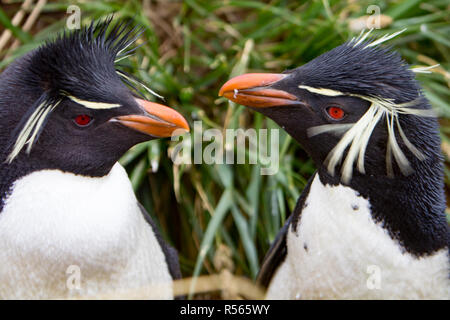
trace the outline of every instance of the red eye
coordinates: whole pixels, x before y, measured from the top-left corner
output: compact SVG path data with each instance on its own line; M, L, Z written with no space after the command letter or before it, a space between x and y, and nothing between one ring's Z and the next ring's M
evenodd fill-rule
M86 126L91 122L92 118L90 116L86 115L78 115L74 120L77 125L82 126Z
M336 120L338 120L342 119L345 115L345 114L344 110L339 107L333 106L328 108L327 111L330 117Z

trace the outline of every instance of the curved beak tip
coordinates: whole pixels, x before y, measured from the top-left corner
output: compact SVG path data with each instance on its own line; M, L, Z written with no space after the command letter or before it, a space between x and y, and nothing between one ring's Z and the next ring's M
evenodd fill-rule
M222 86L219 91L218 96L221 96L219 97L223 96L223 94L225 91L226 85L227 87L228 82L227 82L223 85Z
M177 123L178 130L184 130L186 132L190 132L190 127L187 121L184 117L182 117L178 120L180 120L178 124Z
M186 119L179 113L173 109L164 105L140 99L135 99L138 103L147 114L148 115L127 115L118 117L117 120L123 125L140 132L156 137L169 137L173 135L180 135L190 131L189 125Z

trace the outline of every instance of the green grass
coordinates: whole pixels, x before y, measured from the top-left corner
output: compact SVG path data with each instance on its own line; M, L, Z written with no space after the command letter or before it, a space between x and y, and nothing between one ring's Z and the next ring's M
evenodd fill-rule
M132 17L137 23L148 27L141 39L147 42L126 62L128 71L149 83L151 88L164 96L166 104L179 110L190 121L203 120L203 128L277 128L273 122L217 96L220 86L232 76L247 72L278 72L301 65L348 40L360 32L349 30L349 20L366 14L366 8L373 4L380 5L381 13L392 16L393 22L383 29L374 31L376 35L397 31L407 27L407 31L389 42L412 65L441 64L439 71L429 75L418 75L428 98L441 116L443 143L450 143L447 135L450 131L450 76L448 72L450 65L450 19L447 1L433 0L423 3L417 0L379 1L236 1L197 0L153 2L150 8L138 0L127 1L90 2L80 3L83 24L115 12L117 18ZM273 176L260 176L260 165L188 165L174 166L168 157L168 150L176 144L167 140L152 141L136 146L123 157L121 162L127 169L138 197L159 224L165 236L179 251L182 270L184 276L218 273L224 265L234 273L254 279L267 249L293 208L308 178L314 171L314 165L300 146L282 131L280 137L280 170ZM64 26L65 11L71 2L48 3L41 14L45 26L27 33L11 26L7 12L0 10L0 23L10 30L23 43L0 63L2 69L15 58L34 48ZM217 263L216 249L224 245L230 249L231 255L222 257L229 263ZM446 170L447 189L450 184L450 172Z

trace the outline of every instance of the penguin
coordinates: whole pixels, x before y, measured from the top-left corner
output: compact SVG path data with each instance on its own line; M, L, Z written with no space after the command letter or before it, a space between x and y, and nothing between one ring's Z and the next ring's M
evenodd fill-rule
M164 105L145 100L141 90L152 92L143 82L122 70L116 63L134 52L132 45L144 31L129 21L113 22L113 16L69 33L64 33L13 62L0 76L0 299L51 299L112 297L139 289L140 297L147 299L174 299L173 280L181 277L177 251L164 241L151 218L136 198L126 172L118 162L119 158L135 144L189 131L189 125L181 114Z
M445 213L446 206L444 190L443 169L438 122L415 77L415 73L429 70L410 68L397 52L380 44L400 34L399 32L376 39L370 37L370 30L299 67L280 73L257 73L240 75L226 82L220 90L219 95L257 111L272 119L301 145L315 163L317 170L310 179L297 202L296 207L275 239L264 260L257 281L267 288L266 299L449 299L449 230Z

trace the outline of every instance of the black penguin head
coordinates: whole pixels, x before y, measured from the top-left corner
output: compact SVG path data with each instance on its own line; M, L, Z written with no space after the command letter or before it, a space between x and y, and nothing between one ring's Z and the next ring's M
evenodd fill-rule
M382 41L367 42L365 36L354 39L322 55L301 67L278 74L245 74L232 79L223 85L219 94L233 101L250 107L266 115L275 121L302 145L314 160L319 170L338 177L345 183L349 182L354 174L386 175L392 176L400 172L407 175L414 170L417 163L428 157L439 158L439 140L436 120L431 117L430 107L422 95L413 73L397 53L376 46Z
M416 255L430 254L448 246L448 227L444 211L446 206L443 185L443 168L437 119L432 116L430 105L421 93L413 73L397 54L376 46L395 35L385 37L368 43L367 33L322 55L301 67L279 74L249 74L236 77L224 84L219 93L233 101L250 107L272 118L304 147L316 164L320 181L324 184L334 185L343 184L356 191L357 195L369 199L372 218L388 230L391 238L397 239L403 248ZM301 210L295 211L292 224L295 231Z
M106 174L123 153L136 144L150 139L170 136L176 129L189 130L186 120L177 112L165 106L138 98L137 90L132 89L140 85L151 91L137 79L115 67L115 62L124 58L135 50L129 48L142 31L136 28L129 28L129 24L121 23L111 25L112 17L103 22L97 23L71 33L62 35L14 62L0 77L0 142L2 146L1 161L6 165L17 163L27 163L37 168L55 168L83 175L100 176Z

